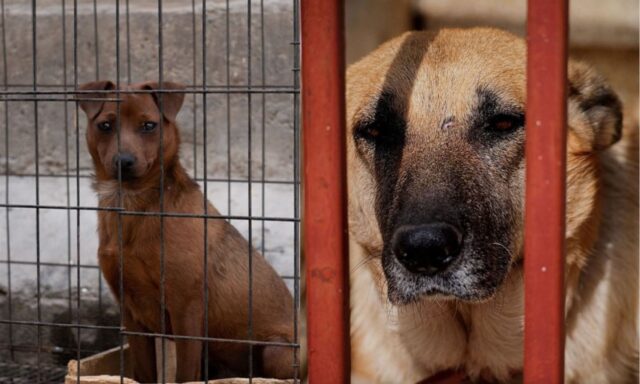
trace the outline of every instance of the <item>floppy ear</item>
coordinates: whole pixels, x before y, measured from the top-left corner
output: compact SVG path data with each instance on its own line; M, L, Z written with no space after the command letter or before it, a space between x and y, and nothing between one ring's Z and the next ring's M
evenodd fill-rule
M85 112L89 119L94 118L100 111L104 105L104 101L94 100L97 99L106 98L107 94L105 93L83 93L77 95L77 99L81 108ZM83 91L95 90L102 91L115 89L114 83L110 81L96 81L83 84L79 86L78 90ZM86 100L88 99L95 99L93 100Z
M162 112L165 118L174 122L177 115L183 104L185 94L182 92L169 92L165 93L155 92L152 95L156 104L160 109L160 99L159 95L162 94ZM162 90L179 91L185 90L185 86L183 84L172 82L162 82ZM150 90L160 90L159 84L156 82L146 82L141 85L141 89Z
M619 140L622 133L622 105L616 94L607 83L605 79L586 64L578 62L571 62L568 69L569 94L568 99L568 127L578 140L575 149L580 152L591 152L607 148Z

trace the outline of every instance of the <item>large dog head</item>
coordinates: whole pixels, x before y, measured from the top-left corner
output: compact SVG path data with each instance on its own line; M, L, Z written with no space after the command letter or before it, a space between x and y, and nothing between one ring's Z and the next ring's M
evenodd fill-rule
M347 96L350 220L351 235L372 255L381 260L390 302L401 304L429 295L473 301L486 299L494 294L514 264L521 260L523 237L524 173L525 129L531 129L526 122L526 46L523 40L505 32L491 29L471 29L408 33L384 45L348 70ZM621 107L617 98L601 78L583 64L571 62L569 70L569 98L568 237L579 236L594 208L597 169L594 154L619 140L621 127Z

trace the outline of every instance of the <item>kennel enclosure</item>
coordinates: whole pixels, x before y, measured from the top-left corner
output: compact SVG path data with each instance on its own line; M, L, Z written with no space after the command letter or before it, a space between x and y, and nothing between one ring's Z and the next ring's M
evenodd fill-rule
M296 377L300 377L299 328L300 279L299 136L299 5L297 1L145 1L47 0L31 1L5 0L0 3L2 18L3 67L2 112L2 232L0 265L2 314L0 321L3 368L0 379L16 382L47 382L63 380L65 363L70 359L78 360L116 346L120 361L124 362L126 329L122 328L121 312L102 279L97 264L96 214L99 209L91 183L92 166L84 140L86 121L76 102L89 96L76 90L81 83L108 78L121 85L142 81L177 81L187 85L185 104L178 118L182 136L181 159L190 174L222 214L194 217L203 220L228 220L268 259L289 286L296 310L291 321L295 341L283 344L294 354ZM171 212L131 212L115 207L119 216L151 214L160 218L191 218ZM251 351L260 347L262 341L247 339L218 341L248 345ZM161 379L167 359L164 347L160 349ZM168 344L166 331L156 335L162 344ZM251 333L250 320L246 332Z
M344 27L341 1L168 1L123 1L69 0L37 2L2 0L3 85L4 199L4 257L0 262L0 274L7 279L2 293L3 374L16 382L47 382L61 378L60 360L77 359L117 346L121 364L124 359L124 337L127 333L96 265L93 226L97 208L90 186L90 165L84 145L84 118L78 113L75 89L84 81L112 77L122 84L139 80L178 80L188 84L187 103L180 119L184 138L182 154L191 174L224 215L211 218L230 220L276 267L288 282L295 302L295 342L289 345L301 366L300 249L306 256L308 371L311 382L349 382L347 253L344 140ZM564 179L565 101L567 1L529 1L528 122L536 124L538 135L527 132L527 192L526 253L526 275L525 382L562 382L563 344L562 258L564 243ZM31 292L30 297L19 297L22 290ZM304 243L301 237L300 224L304 225Z

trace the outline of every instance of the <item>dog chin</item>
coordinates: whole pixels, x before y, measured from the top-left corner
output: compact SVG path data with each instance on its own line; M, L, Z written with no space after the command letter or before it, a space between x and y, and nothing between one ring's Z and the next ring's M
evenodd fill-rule
M93 183L93 188L100 199L114 199L118 197L118 193L121 193L124 198L136 195L137 192L128 187L127 181L135 180L134 179L126 180L122 179L122 183L119 183L117 179L111 179L104 181L97 181Z
M421 300L446 301L451 301L455 300L473 303L483 302L490 299L495 294L495 290L480 289L460 290L444 288L427 287L399 287L394 284L388 284L388 298L392 305L401 306L411 304Z
M139 176L133 173L130 173L126 172L128 173L123 173L119 176L118 173L111 174L112 180L110 180L117 183L119 177L122 182L133 181L139 178Z
M389 263L385 269L385 274L387 282L387 293L389 301L394 305L400 306L410 304L422 300L436 300L440 301L457 300L468 302L481 302L490 299L495 293L499 284L484 284L475 278L467 276L463 279L456 278L456 273L449 274L445 277L438 275L429 277L416 275L406 270L397 263Z

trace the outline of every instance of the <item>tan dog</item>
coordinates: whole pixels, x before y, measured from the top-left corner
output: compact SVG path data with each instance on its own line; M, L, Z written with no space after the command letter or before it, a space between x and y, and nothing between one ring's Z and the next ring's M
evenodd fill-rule
M494 28L407 33L387 43L347 70L347 103L351 272L352 344L354 378L366 382L411 383L448 370L462 370L470 379L503 382L517 380L523 366L523 284L522 273L525 117L525 41ZM566 383L637 383L638 367L638 126L621 133L622 111L617 97L601 77L584 64L571 61L569 71L569 113L566 284Z
M156 83L135 84L124 89L152 91L147 93L122 93L119 111L114 101L102 102L99 98L116 97L114 93L89 94L80 105L88 117L87 144L95 166L95 186L101 208L117 208L121 197L125 211L146 212L150 215L122 215L120 234L117 213L110 211L99 211L99 261L101 269L113 292L123 304L124 324L129 332L162 333L161 318L165 318L166 334L203 337L206 316L209 337L280 342L291 342L293 338L293 300L283 281L259 253L252 249L252 334L249 334L249 245L233 226L221 219L208 219L206 225L207 280L205 285L205 221L198 217L164 217L164 238L161 238L161 220L152 213L163 211L174 214L219 215L218 211L206 201L198 185L187 175L178 158L179 132L175 119L183 103L183 86L165 81L162 88L178 92L163 94L161 102ZM210 376L247 376L249 365L249 345L224 342L208 342ZM288 378L293 376L293 352L287 348L275 346L255 346L253 350L253 376ZM177 366L176 376L179 382L201 380L202 341L176 338ZM154 337L129 336L135 379L144 382L156 382ZM161 313L161 246L164 253L166 313ZM115 90L114 83L107 81L83 84L81 90ZM123 264L123 293L120 292L120 236L122 240ZM161 200L160 179L162 168L164 172L164 193ZM207 313L204 304L205 288L208 294ZM119 174L122 181L122 196L118 187Z

